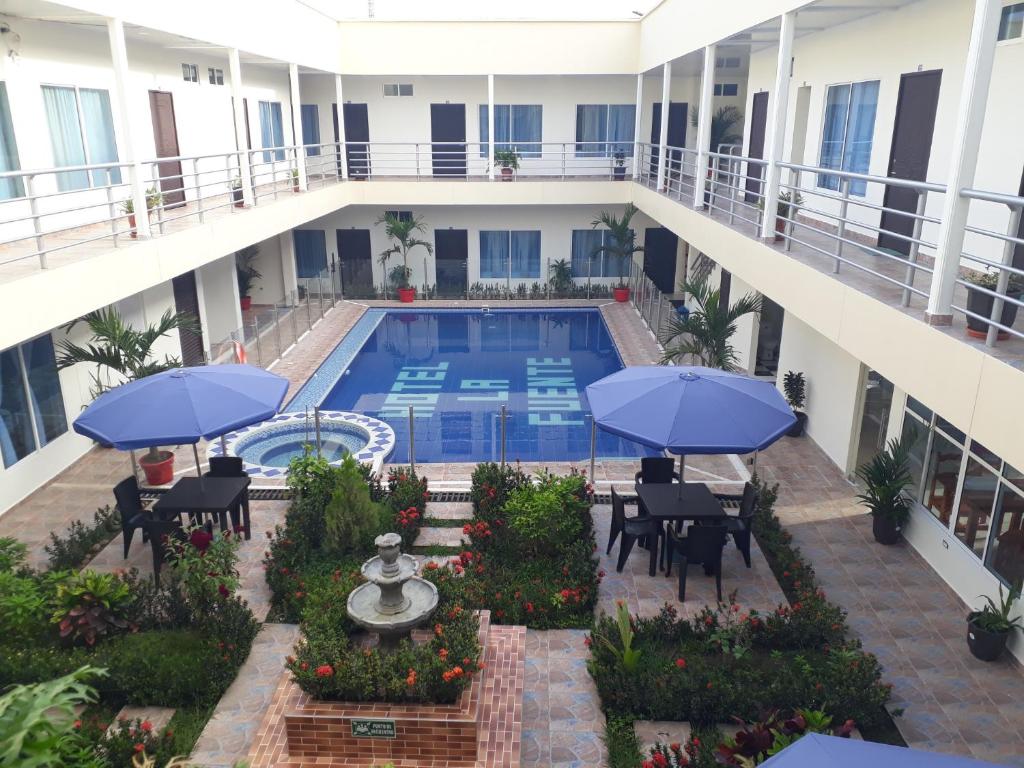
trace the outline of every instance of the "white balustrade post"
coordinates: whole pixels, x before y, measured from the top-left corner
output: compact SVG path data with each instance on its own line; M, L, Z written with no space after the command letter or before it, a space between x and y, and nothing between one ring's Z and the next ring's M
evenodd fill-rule
M973 186L992 71L1002 6L1001 0L975 0L973 24L958 108L954 137L951 146L947 186L935 251L935 260L925 317L930 325L949 325L952 321L952 300L960 265L970 204L970 200L961 196L958 191Z
M238 157L239 175L244 205L249 206L254 205L253 182L247 143L245 107L242 90L242 83L240 62L238 49L233 48L228 51L229 61L229 72L233 105L236 143L239 152Z
M704 209L705 181L708 175L709 163L708 151L718 149L710 147L713 104L713 95L715 74L716 44L709 44L704 50L698 123L696 168L694 178L694 191L693 208L699 210Z
M782 154L786 131L792 60L792 49L796 16L796 12L791 11L782 15L774 88L770 93L771 109L766 145L765 158L767 162L762 190L763 213L761 221L761 238L769 242L774 241L777 215L777 200L779 195L781 178L781 169L778 163L782 161Z
M152 236L147 214L146 197L146 189L140 157L132 130L127 94L128 64L123 22L120 18L109 18L107 22L107 26L114 78L114 100L116 104L120 131L123 141L128 168L132 202L135 213L137 237L144 239Z
M495 88L495 79L493 74L487 75L488 101L488 111L487 115L488 131L488 154L487 158L488 166L488 179L493 180L495 176Z
M632 177L634 181L638 181L640 177L640 169L641 165L640 160L641 154L640 137L643 102L643 87L644 73L640 72L637 76L635 117L634 124L634 134L632 168Z
M661 109L658 149L658 161L656 183L656 191L663 191L665 185L666 175L668 120L670 108L670 95L672 64L667 61L663 66L663 75Z
M342 180L347 180L349 171L347 163L346 142L343 105L344 105L343 96L342 76L339 74L335 74L335 94L337 115L338 135L338 146L340 171Z
M289 63L290 96L293 130L293 142L296 147L295 158L299 190L304 192L308 190L308 184L306 164L306 152L303 146L303 137L300 87L297 64Z

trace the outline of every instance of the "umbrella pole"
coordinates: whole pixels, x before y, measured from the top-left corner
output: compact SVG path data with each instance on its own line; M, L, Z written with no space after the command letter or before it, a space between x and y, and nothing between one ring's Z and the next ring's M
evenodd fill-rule
M138 465L135 453L133 449L129 451L130 455L131 462L133 475L137 480L138 474Z
M756 449L753 454L751 465L751 473L752 477L757 475L757 468L758 452Z
M227 456L228 454L226 439L225 435L220 436L221 456Z
M597 424L592 415L592 425L590 446L591 450L590 455L590 481L593 487L596 489L595 467L596 451Z
M679 498L682 499L683 485L685 481L685 455L680 453L679 458Z
M202 477L202 473L199 456L198 452L197 443L192 443L197 476L201 478Z

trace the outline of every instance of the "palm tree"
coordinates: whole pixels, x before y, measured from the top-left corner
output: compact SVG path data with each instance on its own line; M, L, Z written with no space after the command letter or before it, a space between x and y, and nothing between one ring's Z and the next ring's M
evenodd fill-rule
M720 289L709 288L706 279L691 283L685 280L681 285L681 290L692 296L697 308L685 316L674 314L668 322L668 328L662 335L665 352L661 362L665 364L682 362L686 356L690 356L702 365L729 371L736 370L737 355L729 340L737 329L737 321L744 315L761 312L761 297L755 294L747 294L730 306L722 306Z
M89 313L65 327L67 332L80 321L86 322L93 336L85 345L80 345L66 338L58 343L57 369L64 369L80 363L96 364L96 371L91 374L93 398L124 382L137 380L167 370L182 366L179 358L167 355L161 360L154 358L153 347L157 340L176 329L198 333L198 326L193 316L183 313L175 313L168 309L157 322L140 331L128 324L112 306Z
M628 202L621 217L617 217L606 211L602 211L592 223L594 229L602 225L609 231L610 235L605 244L595 249L591 255L592 260L602 252L610 256L618 262L619 288L626 287L622 268L626 259L630 259L634 253L643 252L645 248L636 244L636 235L630 224L632 217L640 210L633 204Z
M419 246L425 248L428 254L433 254L433 245L429 242L415 237L414 233L427 231L423 218L418 216L407 219L402 219L392 213L387 213L376 221L376 224L384 224L387 237L393 241L393 245L379 255L379 261L385 269L385 281L387 281L386 265L393 255L398 254L402 256L402 264L400 269L396 268L391 272L397 288L406 288L412 271L408 265L408 256L410 251Z
M743 123L743 112L735 106L721 106L713 113L711 121L709 147L712 152L720 152L720 145L738 143L742 138L742 132L735 129ZM695 127L699 127L699 111L695 108L691 114L691 124Z

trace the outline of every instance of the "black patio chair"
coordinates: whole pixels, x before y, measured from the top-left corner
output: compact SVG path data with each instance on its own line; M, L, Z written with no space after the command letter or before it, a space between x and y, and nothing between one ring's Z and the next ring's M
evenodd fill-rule
M120 515L122 531L124 558L127 558L134 533L136 529L143 528L143 523L148 514L143 505L136 477L133 475L119 482L113 489L116 504ZM147 536L145 530L143 530L143 540L145 543Z
M675 463L671 457L643 457L641 461L641 470L635 474L635 481L641 483L670 483L674 481L679 481L679 474L674 471Z
M144 521L142 527L148 535L152 550L154 582L158 588L160 584L160 572L166 559L169 540L173 538L185 541L185 531L180 518L165 520L147 517Z
M690 525L684 536L669 527L666 542L671 551L665 576L670 576L673 562L679 562L679 581L678 598L680 602L685 602L687 567L692 564L700 564L715 575L718 601L722 602L721 573L722 555L727 536L726 525Z
M646 538L649 551L649 575L653 577L656 573L659 547L658 527L655 521L644 515L633 517L625 517L625 500L611 487L612 509L611 532L606 554L610 554L615 539L621 535L620 545L616 568L616 572L621 572L637 539Z
M205 473L205 477L247 477L241 457L233 456L216 456L209 459L209 471ZM241 522L244 526L244 535L247 539L251 537L250 524L249 493L247 488L242 498L241 505ZM240 525L239 514L240 510L236 507L230 510L233 529L238 530Z
M758 493L755 486L751 482L746 482L742 494L715 494L716 498L722 503L723 508L728 507L738 506L738 515L727 517L725 525L737 548L741 553L747 568L751 568L750 548L754 514L758 499Z

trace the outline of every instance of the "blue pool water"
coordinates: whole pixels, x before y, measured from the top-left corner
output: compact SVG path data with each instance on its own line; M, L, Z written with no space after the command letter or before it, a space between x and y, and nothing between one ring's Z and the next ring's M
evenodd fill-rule
M415 406L415 457L418 462L473 462L500 459L500 406L507 406L506 458L510 461L584 460L590 457L590 418L584 390L588 384L624 367L598 310L461 311L439 310L421 312L387 311L320 404L322 408L360 412L386 421L396 432L396 447L390 462L408 462L409 429L408 406ZM607 458L650 455L648 448L599 431L596 455Z

